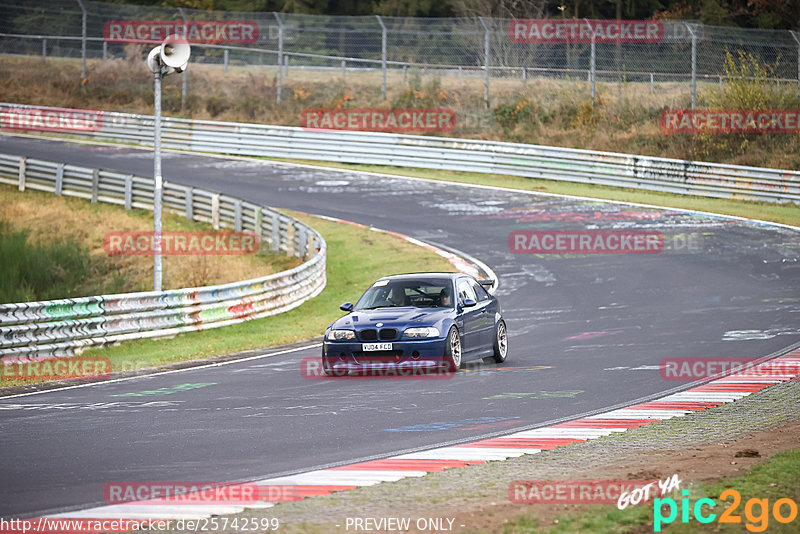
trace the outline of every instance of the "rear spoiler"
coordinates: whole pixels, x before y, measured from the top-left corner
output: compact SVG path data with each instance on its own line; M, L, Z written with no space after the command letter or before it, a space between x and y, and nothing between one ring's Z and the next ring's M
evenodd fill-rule
M480 279L482 280L477 280L480 285L484 287L488 290L496 284L496 281L493 279Z

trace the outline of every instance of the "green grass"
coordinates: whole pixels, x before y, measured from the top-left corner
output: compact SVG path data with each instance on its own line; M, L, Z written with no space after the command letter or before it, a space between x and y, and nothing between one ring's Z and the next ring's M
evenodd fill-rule
M766 532L791 533L797 532L800 524L800 516L787 525L776 521L772 513L775 502L784 498L791 499L796 505L800 505L800 448L779 453L753 468L743 476L725 478L713 484L682 485L682 489L688 489L689 516L686 523L682 522L682 496L677 491L671 495L676 502L677 516L671 524L662 524L662 532L679 533L706 532ZM653 532L654 526L653 502L632 506L620 511L613 505L587 507L581 514L567 517L557 517L553 525L541 525L537 518L529 515L520 516L504 529L506 533L522 534L526 533L623 532ZM737 490L741 496L741 502L731 512L731 517L740 516L742 522L720 524L719 519L724 510L733 504L733 497L728 496L724 501L718 497L727 489ZM712 513L716 514L715 520L707 524L701 524L693 515L694 504L701 498L708 498L715 501L716 507L702 506L702 513L707 516ZM748 507L749 499L768 499L769 514L762 515L759 506L752 504ZM783 504L781 513L787 517L790 512L789 506ZM666 505L662 510L665 517L670 513ZM750 509L750 518L745 514Z
M152 211L140 209L125 210L120 206L99 202L93 204L84 199L31 190L21 192L15 187L0 183L0 302L15 302L69 298L93 295L148 291L152 289L153 256L124 254L108 255L103 246L107 232L152 232ZM262 250L253 255L164 255L164 289L211 285L253 278L295 267L301 263L297 258ZM212 230L210 223L187 220L182 214L164 211L162 223L165 232L207 232Z
M700 211L757 219L791 225L800 226L800 207L796 204L781 204L772 202L718 199L617 187L528 178L506 175L381 166L273 158L277 161L359 171L363 171L428 179L509 188L535 192L577 196L645 204Z
M7 222L0 220L0 296L0 302L19 302L51 299L73 294L83 282L85 273L90 263L88 249L69 239L44 244L30 243L27 230L13 230Z
M110 357L114 370L124 370L208 357L293 342L321 335L330 322L344 313L337 308L341 303L358 298L365 288L381 276L405 272L430 271L454 271L452 265L436 254L397 237L364 228L288 212L321 232L327 243L327 286L321 294L291 311L272 317L247 322L219 329L182 334L172 339L146 339L127 342L120 345L92 349L85 352L86 356Z

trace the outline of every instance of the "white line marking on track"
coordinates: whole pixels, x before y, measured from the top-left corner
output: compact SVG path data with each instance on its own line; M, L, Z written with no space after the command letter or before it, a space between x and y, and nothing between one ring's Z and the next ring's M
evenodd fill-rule
M239 363L281 355L302 350L321 347L323 343L315 343L309 345L270 353L257 355L229 361L211 363L180 369L162 371L148 374L94 382L65 387L39 391L18 394L0 397L0 403L7 399L17 398L27 396L64 391L72 389L102 385L113 383L164 375L182 372L221 366Z

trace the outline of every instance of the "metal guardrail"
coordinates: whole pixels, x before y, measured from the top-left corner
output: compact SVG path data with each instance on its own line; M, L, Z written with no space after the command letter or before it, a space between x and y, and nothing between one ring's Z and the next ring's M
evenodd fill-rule
M268 243L272 250L301 258L305 262L293 269L254 279L206 287L86 297L36 302L0 304L0 358L5 362L75 354L76 349L139 338L160 337L190 331L220 327L277 314L292 309L320 293L326 285L326 243L319 233L295 219L268 208L235 198L205 190L164 182L164 207L196 221L210 222L216 230L223 225L238 231L249 230L258 233L262 246ZM122 205L126 208L153 209L153 179L101 170L26 158L14 155L0 154L0 183L16 186L22 191L31 189Z
M275 157L489 173L659 191L708 197L800 203L800 172L796 171L730 165L597 151L489 141L409 135L348 131L316 130L294 127L165 118L162 122L162 146L171 149L248 156ZM75 137L152 146L154 117L116 112L103 112L101 127L95 131L73 131L61 132ZM26 109L37 110L28 113L60 113L59 109L0 103L0 125L3 131L12 131L8 126L21 123L10 119Z

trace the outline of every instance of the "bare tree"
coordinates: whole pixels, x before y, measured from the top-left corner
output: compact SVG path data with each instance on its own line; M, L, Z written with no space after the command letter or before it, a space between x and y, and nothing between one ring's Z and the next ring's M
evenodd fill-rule
M450 0L453 11L460 17L473 20L478 17L483 17L490 30L490 64L495 67L512 67L533 65L537 52L538 44L515 44L508 37L508 20L503 19L537 19L546 18L548 0ZM479 38L466 46L474 49L477 56L483 57L483 38Z
M465 17L517 18L544 18L546 12L547 0L449 0L454 11L458 16Z

